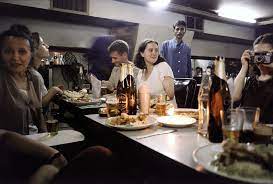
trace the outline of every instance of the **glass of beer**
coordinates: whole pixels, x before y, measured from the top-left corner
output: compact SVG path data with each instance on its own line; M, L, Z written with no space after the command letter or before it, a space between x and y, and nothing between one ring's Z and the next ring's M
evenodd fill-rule
M108 93L107 84L105 81L102 81L101 84L101 92L100 90L101 94L101 98L102 97Z
M244 114L242 110L237 108L238 109L232 109L225 111L221 110L220 112L220 116L222 123L222 127L224 139L227 139L239 142L240 131L241 131L244 120Z
M50 120L47 120L46 123L48 134L50 136L54 136L58 134L59 125L58 120L54 119Z
M116 97L112 96L110 98L109 96L106 100L107 116L110 117L118 116L119 115L119 111L118 100Z
M254 139L254 133L253 128L255 123L258 122L259 122L260 108L252 107L241 107L238 109L242 109L244 113L244 120L243 127L240 134L240 142L245 143L252 143Z
M257 144L269 144L271 142L272 132L272 128L262 123L259 122L258 121L254 127L254 131L253 129L254 135L254 143Z
M166 99L166 95L161 94L157 96L156 110L155 111L157 115L162 116L166 116L167 114L167 106Z

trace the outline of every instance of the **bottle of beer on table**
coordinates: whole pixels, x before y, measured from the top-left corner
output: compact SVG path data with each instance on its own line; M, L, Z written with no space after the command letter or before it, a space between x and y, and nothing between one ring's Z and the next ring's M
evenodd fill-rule
M121 68L120 79L117 86L117 96L119 104L118 106L119 108L120 113L128 113L128 89L129 83L127 79L127 72L128 68L126 64L122 64Z
M131 115L135 115L137 112L137 96L136 85L135 80L133 74L133 65L131 64L129 64L127 65L128 69L128 74L126 78L127 78L128 84L127 94L128 96L128 114Z
M209 98L210 100L210 114L208 128L208 138L210 142L218 143L223 141L222 122L221 123L220 112L221 110L226 111L230 108L231 102L231 98L227 82L226 81L225 65L224 58L222 57L216 57L215 62L215 66L214 75L212 78L212 83L211 85Z
M137 111L136 88L135 80L133 76L133 68L132 64L122 64L121 69L120 79L118 83L117 90L117 96L119 103L119 107L120 113L126 113L130 115L135 115Z

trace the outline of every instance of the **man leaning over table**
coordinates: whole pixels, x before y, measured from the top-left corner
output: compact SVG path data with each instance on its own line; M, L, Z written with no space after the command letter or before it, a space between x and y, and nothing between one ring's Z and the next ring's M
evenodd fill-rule
M110 77L108 81L102 81L102 83L104 83L110 91L114 91L116 89L118 82L120 78L121 66L121 64L125 63L126 64L133 64L132 62L128 60L129 50L129 46L126 41L121 40L117 40L113 42L112 42L108 48L108 51L112 60L112 63L115 65L113 69L112 70ZM139 71L139 69L138 68L134 66L133 69L133 73L136 80L136 78Z
M162 43L160 52L161 56L163 56L171 67L175 78L190 78L192 77L191 58L191 50L189 46L187 46L187 44L183 42L183 38L186 32L186 25L185 21L181 20L179 20L173 25L174 37L174 38L170 40L167 40Z

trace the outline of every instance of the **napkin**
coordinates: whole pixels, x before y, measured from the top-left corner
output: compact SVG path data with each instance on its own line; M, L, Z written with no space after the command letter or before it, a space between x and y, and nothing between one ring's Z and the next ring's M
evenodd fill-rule
M90 76L92 87L92 93L95 99L96 98L100 98L101 90L101 81L96 78L96 75L95 77L92 73Z

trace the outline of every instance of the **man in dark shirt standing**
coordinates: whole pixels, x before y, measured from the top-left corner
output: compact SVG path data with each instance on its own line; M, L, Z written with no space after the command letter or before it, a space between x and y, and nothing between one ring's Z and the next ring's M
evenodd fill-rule
M112 63L112 61L111 57L110 57L107 49L112 42L118 39L128 40L127 39L128 35L130 34L129 27L125 26L126 27L121 27L113 28L111 33L113 34L111 35L101 36L96 38L91 47L88 53L89 73L91 73L96 76L97 80L108 80L110 76L112 70L114 66Z
M162 44L161 49L161 55L164 57L171 67L173 71L175 79L176 78L190 78L192 77L191 58L191 49L183 41L184 34L186 33L186 25L185 21L179 20L173 25L174 35L175 36L173 39L164 41Z

